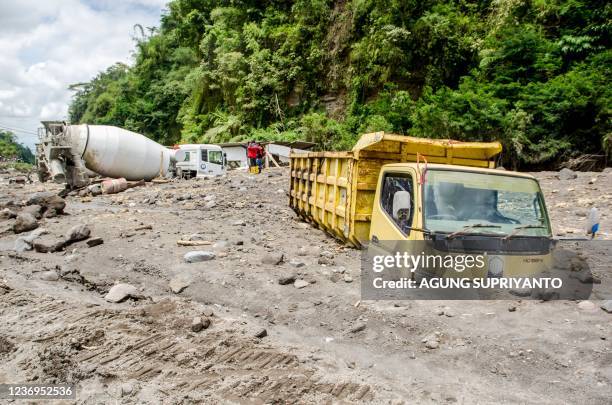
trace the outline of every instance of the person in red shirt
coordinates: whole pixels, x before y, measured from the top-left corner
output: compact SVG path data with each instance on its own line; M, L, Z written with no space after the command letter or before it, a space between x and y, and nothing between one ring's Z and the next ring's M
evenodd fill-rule
M257 166L258 145L253 141L249 141L247 145L247 150L248 166L250 167Z

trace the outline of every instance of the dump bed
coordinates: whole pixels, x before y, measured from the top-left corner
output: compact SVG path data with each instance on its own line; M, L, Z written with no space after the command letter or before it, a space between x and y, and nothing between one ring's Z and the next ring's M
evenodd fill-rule
M501 144L497 142L485 143L425 139L377 132L363 135L352 150L347 152L321 152L291 153L290 158L291 166L290 205L300 216L338 238L352 245L359 247L368 241L372 210L379 173L383 165L401 162L417 162L417 152L429 163L437 163L487 168L495 168L494 157L501 152Z

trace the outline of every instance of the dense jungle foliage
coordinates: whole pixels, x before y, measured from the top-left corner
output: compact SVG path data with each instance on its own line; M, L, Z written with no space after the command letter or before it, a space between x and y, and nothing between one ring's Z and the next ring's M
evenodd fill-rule
M248 139L302 139L315 142L322 149L345 149L351 147L362 132L383 131L426 137L465 140L500 140L505 146L505 160L516 166L550 166L581 153L611 154L612 56L610 45L612 26L612 3L602 0L335 0L174 0L169 3L158 28L135 27L136 47L133 66L115 64L88 83L72 86L76 92L70 108L70 121L114 125L140 132L164 144L183 142L221 142Z
M34 156L31 150L18 142L16 136L11 132L3 130L0 130L0 162L13 161L31 164L34 163Z

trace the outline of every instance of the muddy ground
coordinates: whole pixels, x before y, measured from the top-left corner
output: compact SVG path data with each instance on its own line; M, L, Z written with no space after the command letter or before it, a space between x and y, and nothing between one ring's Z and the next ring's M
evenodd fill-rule
M422 301L382 302L360 301L359 253L297 219L287 205L288 171L273 169L258 176L234 171L224 178L149 184L119 194L91 197L67 196L65 214L37 221L48 233L39 237L39 250L54 246L73 225L86 224L91 231L90 239L100 237L104 244L88 247L87 241L78 241L57 252L13 251L17 237L11 230L14 218L0 218L0 383L77 383L77 403L459 403L609 404L612 393L612 315L601 309L596 295L592 301ZM557 235L581 235L588 210L595 204L602 213L601 229L606 233L612 228L612 173L578 173L577 179L559 180L554 172L538 173ZM24 202L36 191L60 191L57 185L35 183L18 186L7 181L14 173L4 173L0 185L0 206L19 213ZM106 293L118 282L135 286L126 302L112 303L105 300ZM215 252L213 260L186 264L183 256L194 249ZM177 240L206 240L212 244L194 247L177 246ZM596 274L604 286L612 284L611 273ZM588 259L609 264L604 255Z

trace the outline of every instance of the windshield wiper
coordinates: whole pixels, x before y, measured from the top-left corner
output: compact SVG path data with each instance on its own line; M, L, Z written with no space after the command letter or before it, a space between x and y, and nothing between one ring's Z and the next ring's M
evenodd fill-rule
M468 230L472 229L483 228L500 228L502 227L498 225L488 224L482 224L478 223L480 224L474 224L465 226L462 230L459 230L449 234L446 238L451 239L457 236L469 234Z
M518 235L522 230L529 229L545 229L546 227L542 225L523 225L525 226L521 226L514 228L514 230L503 239L507 240Z

